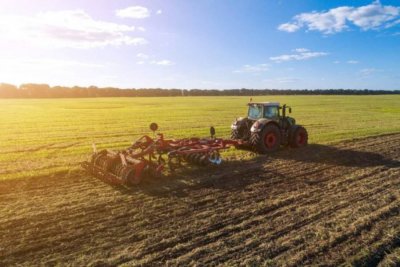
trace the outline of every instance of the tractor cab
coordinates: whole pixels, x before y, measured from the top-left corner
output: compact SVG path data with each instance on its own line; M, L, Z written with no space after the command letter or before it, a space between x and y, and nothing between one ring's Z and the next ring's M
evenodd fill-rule
M256 120L263 119L272 120L280 123L282 127L286 127L296 123L295 122L294 119L287 116L287 112L291 114L291 108L285 104L282 106L280 106L279 102L260 102L258 103L248 103L248 119L258 121Z
M252 120L257 120L263 118L275 120L278 120L280 107L278 102L264 102L260 103L248 103L248 118Z

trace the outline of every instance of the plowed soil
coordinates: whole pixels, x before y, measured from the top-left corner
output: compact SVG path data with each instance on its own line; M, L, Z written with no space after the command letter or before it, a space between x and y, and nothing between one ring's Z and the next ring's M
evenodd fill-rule
M210 168L206 170L191 170L170 177L149 181L135 188L113 187L82 172L61 173L51 177L41 177L4 181L0 182L0 266L25 265L29 266L46 265L115 265L119 264L157 266L168 264L173 265L236 265L240 264L281 266L350 264L362 266L393 265L399 264L400 230L400 133L344 142L334 145L311 145L302 149L284 149L270 156L260 156L253 160L227 162L219 168Z

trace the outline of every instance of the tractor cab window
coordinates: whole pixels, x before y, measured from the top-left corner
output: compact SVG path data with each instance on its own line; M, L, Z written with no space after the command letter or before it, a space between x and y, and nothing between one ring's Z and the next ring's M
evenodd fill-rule
M264 117L267 118L273 119L278 117L279 115L278 107L276 106L267 106L265 107L264 108Z
M262 112L263 108L262 105L261 105L251 104L253 105L249 105L248 117L251 119L258 119L262 117Z

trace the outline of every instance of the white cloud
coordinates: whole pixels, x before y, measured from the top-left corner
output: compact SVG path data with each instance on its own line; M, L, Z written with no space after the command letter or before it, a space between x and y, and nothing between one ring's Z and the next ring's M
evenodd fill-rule
M395 20L399 18L400 14L400 7L392 6L383 6L378 0L368 5L357 7L343 6L320 12L315 11L307 13L302 13L293 17L292 21L278 26L279 31L294 32L304 27L305 28L312 31L319 31L325 34L331 34L343 31L348 28L350 23L358 27L363 30L378 29L384 27L384 28L391 27L397 24Z
M324 52L313 52L307 49L303 48L300 48L293 50L297 53L293 54L286 54L278 56L270 57L270 61L271 60L278 63L288 61L298 61L310 59L328 55L328 53Z
M393 21L385 25L385 28L389 28L397 25L400 24L400 19Z
M158 58L153 55L148 55L143 53L139 53L135 56L139 59L136 63L140 65L147 64L163 66L170 66L175 65L175 62L165 59L161 60L157 59Z
M234 73L257 73L264 72L269 70L269 65L267 64L258 64L256 65L245 65L243 66L239 69L234 71Z
M380 72L384 71L383 70L374 68L364 68L366 69L361 69L359 72L360 75L366 77L366 76L370 76L375 73Z
M169 66L175 65L175 63L169 60L161 60L157 61L151 61L150 63L154 65Z
M161 10L157 10L156 13L158 15L162 14L162 10L160 9Z
M136 56L141 59L148 59L149 57L149 55L142 53L138 53Z
M357 26L364 30L372 29L377 28L386 23L394 19L399 16L400 12L400 8L393 6L382 6L379 1L374 3L366 6L362 6L354 9L352 13L350 14L348 19L354 23Z
M292 50L295 52L302 53L310 51L309 49L303 48L299 48Z
M301 28L301 26L294 23L285 23L278 26L278 28L279 30L289 32L295 32Z
M264 82L273 83L285 84L289 83L293 83L301 81L301 79L292 77L277 77L279 78L268 79L264 80Z
M347 63L350 64L357 64L360 62L356 60L348 60Z
M19 41L39 45L54 47L88 48L95 47L127 45L140 45L148 43L145 39L140 37L134 37L128 34L135 30L135 26L131 26L93 19L87 13L82 10L67 10L65 11L47 12L39 14L35 16L22 16L4 15L0 17L0 35L2 39Z
M138 6L132 6L122 9L116 10L116 14L118 17L125 18L141 19L146 18L150 16L150 12L146 7Z
M339 61L333 61L334 64L339 64L341 62Z

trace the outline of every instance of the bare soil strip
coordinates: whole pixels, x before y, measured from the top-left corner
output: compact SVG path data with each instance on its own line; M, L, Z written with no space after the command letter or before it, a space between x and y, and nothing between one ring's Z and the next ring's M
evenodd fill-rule
M331 266L350 264L361 266L393 265L400 264L399 249L400 241L400 133L343 142L333 146L314 144L299 150L286 149L269 156L262 156L250 161L227 162L222 167L205 170L191 170L160 179L149 181L135 188L116 188L88 176L82 171L59 174L49 177L41 177L4 181L0 182L0 266L15 265L116 265L120 264L158 266L162 264L181 265L213 265L264 264L293 266L321 264Z

